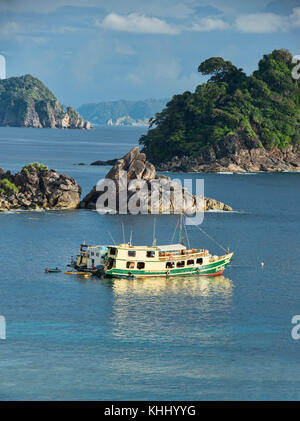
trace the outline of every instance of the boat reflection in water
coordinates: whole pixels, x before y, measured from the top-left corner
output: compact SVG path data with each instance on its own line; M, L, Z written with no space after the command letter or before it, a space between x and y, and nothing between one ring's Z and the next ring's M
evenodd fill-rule
M112 310L112 334L116 340L136 341L150 344L159 343L185 343L211 339L211 326L222 326L224 322L224 315L231 313L232 307L233 285L231 280L222 276L216 277L197 277L179 278L145 279L141 280L115 279L111 281L113 291Z
M121 278L112 280L112 285L113 291L116 296L121 295L126 295L132 293L136 294L155 295L159 295L169 293L175 293L187 295L207 296L213 294L218 294L231 295L233 286L232 281L224 276L208 277L190 276L192 277L154 278L146 278L141 280L137 279L125 279Z

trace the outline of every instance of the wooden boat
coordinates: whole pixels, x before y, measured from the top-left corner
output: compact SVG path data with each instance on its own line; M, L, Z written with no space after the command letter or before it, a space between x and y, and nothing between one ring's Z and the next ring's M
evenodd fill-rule
M234 253L227 251L219 243L219 245L226 253L220 256L211 255L207 249L186 248L183 243L183 216L181 213L180 220L180 243L174 244L157 246L155 235L155 219L154 221L153 246L131 246L131 238L129 243L123 243L118 246L108 246L105 265L102 271L107 277L121 278L126 278L130 279L135 278L139 279L184 276L217 276L221 275L231 260ZM198 228L207 235L199 226Z
M151 277L194 276L216 276L221 275L232 258L234 253L228 252L221 256L212 256L206 249L187 249L183 244L176 244L157 246L133 246L125 243L118 246L108 246L108 253L106 262L103 271L106 276L115 277L124 277L141 279Z

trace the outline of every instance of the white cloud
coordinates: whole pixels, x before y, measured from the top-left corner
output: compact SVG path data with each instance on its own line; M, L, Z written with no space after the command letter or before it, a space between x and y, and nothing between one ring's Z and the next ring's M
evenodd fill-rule
M260 13L246 14L238 16L235 22L235 27L238 31L242 32L259 33L267 33L287 31L293 28L300 27L300 7L292 9L293 11L289 16L285 16L273 13Z
M160 19L155 17L148 17L144 15L140 15L136 13L132 13L126 16L123 16L116 13L111 13L106 16L101 25L102 26L108 29L119 31L122 31L134 33L161 34L175 34L179 33L179 30Z
M8 21L1 25L0 26L0 40L12 40L18 42L23 42L27 40L40 44L44 43L48 40L48 36L53 34L58 35L64 35L70 33L75 33L79 31L77 27L63 26L59 26L49 27L45 25L38 23L25 23L14 21Z
M207 17L200 19L200 21L192 25L191 30L194 31L205 32L203 31L223 30L228 29L230 25L221 19L217 18L214 18Z
M255 13L251 14L241 15L237 17L235 24L236 29L241 32L260 33L266 33L275 32L283 30L283 22L285 24L284 19L282 16L271 13Z
M292 27L300 27L300 7L298 7L293 9L293 12L290 17Z

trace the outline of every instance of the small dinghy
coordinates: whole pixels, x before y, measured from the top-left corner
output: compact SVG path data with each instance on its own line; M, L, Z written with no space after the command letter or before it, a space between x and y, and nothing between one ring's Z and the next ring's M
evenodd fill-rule
M61 270L60 269L56 267L57 268L47 268L45 269L45 273L59 273L63 271Z

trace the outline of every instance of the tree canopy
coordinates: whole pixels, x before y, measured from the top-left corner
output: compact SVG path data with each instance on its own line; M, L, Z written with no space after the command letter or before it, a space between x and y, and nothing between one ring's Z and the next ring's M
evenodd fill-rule
M300 142L299 122L300 118L300 91L298 82L292 78L291 71L293 66L291 53L287 50L282 49L263 56L258 65L258 69L248 76L242 70L220 57L213 57L201 63L198 69L202 74L211 76L208 81L198 86L193 93L188 91L179 95L175 95L162 112L158 113L151 119L151 123L148 133L139 139L144 151L154 163L177 156L196 156L214 142L218 142L227 135L237 133L258 140L263 147L270 148L275 146L283 149L290 144L295 144Z

